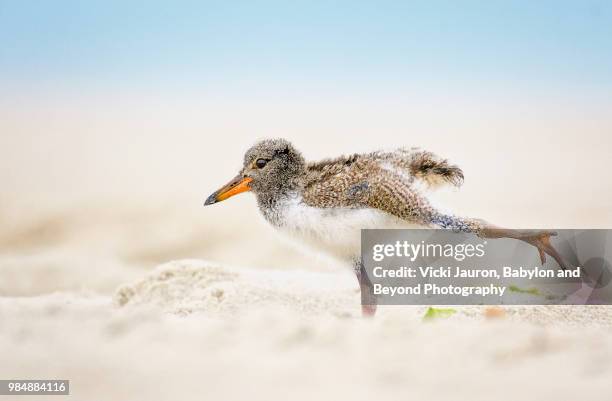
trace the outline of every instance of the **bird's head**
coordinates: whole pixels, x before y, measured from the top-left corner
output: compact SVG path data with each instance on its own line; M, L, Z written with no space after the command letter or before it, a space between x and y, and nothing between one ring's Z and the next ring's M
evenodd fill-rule
M296 187L300 179L305 173L305 162L300 152L295 149L291 143L284 139L266 139L255 144L246 152L242 169L230 182L209 196L205 201L205 205L214 204L246 191L252 191L259 196L270 196L283 193Z

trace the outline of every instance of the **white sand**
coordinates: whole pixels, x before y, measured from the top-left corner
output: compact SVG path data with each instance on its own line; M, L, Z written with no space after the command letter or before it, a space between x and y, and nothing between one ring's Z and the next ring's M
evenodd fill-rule
M112 88L99 94L11 93L0 109L0 166L0 378L70 378L72 396L51 398L84 401L111 400L387 400L609 400L612 375L612 307L510 307L504 319L486 320L480 307L462 308L447 320L423 323L424 307L382 307L374 320L361 319L356 281L348 271L335 270L317 259L289 250L262 224L250 194L204 209L203 199L236 173L245 149L260 136L287 136L311 159L396 146L423 146L461 165L467 176L461 192L450 194L454 211L513 227L602 228L612 227L612 181L608 179L611 120L609 102L577 96L530 96L505 91L498 97L461 89L451 97L447 88L436 96L406 90L404 96L364 96L360 90L330 99L315 89L311 97L288 95L275 100L246 92L223 100L198 90L190 96L133 95ZM155 267L168 261L188 258L215 261L211 263L194 260Z
M481 307L462 307L457 314L443 321L423 322L424 307L382 307L376 319L362 319L359 315L359 293L350 274L237 269L195 260L167 263L143 278L120 287L113 296L66 292L27 297L0 297L0 349L3 356L0 366L0 377L70 378L73 400L161 400L242 399L262 400L353 399L501 399L514 400L573 399L609 400L609 384L612 377L612 308L604 306L578 307L508 307L506 318L486 319Z

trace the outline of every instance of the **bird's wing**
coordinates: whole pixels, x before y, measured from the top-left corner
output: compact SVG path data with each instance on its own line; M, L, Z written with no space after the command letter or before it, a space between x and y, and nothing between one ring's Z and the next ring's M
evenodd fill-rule
M396 157L391 157L390 153L373 153L371 154L346 156L336 159L309 164L303 200L306 204L319 207L349 207L353 208L366 207L377 209L411 222L430 224L435 211L426 199L414 185L415 180L422 170L417 166L424 164L421 157L401 159ZM429 170L437 168L433 165Z
M425 183L429 187L434 188L449 184L458 187L463 183L464 177L462 170L456 165L451 164L448 160L440 157L433 153L416 148L400 148L393 151L383 152L374 152L369 156L380 162L382 167L392 170L399 174L404 174L409 176L411 180L420 180Z
M435 188L445 185L452 185L458 187L462 185L464 178L462 170L457 166L431 152L426 151L416 148L399 148L392 151L378 151L366 154L355 154L308 164L308 170L311 182L325 181L341 173L360 177L369 172L373 174L382 174L386 171L387 175L396 176L406 183L411 184L419 181L425 184L425 188Z

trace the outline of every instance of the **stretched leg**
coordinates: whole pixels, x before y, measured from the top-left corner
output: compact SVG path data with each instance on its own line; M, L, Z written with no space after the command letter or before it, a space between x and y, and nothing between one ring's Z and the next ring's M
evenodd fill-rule
M558 235L556 232L548 230L521 230L498 227L478 219L463 218L455 216L442 214L436 212L430 222L442 228L457 230L463 232L469 232L474 233L483 238L511 238L523 241L537 248L542 264L545 263L547 254L553 257L562 269L567 269L567 265L563 260L561 256L550 242L550 237Z
M560 255L550 242L550 237L558 235L556 232L547 230L520 230L501 228L490 225L486 225L481 231L479 235L485 238L512 238L523 241L537 248L542 265L546 262L546 254L552 256L562 269L566 270L568 266L565 263Z
M375 315L377 307L377 302L376 298L372 293L372 284L366 272L363 264L360 258L355 261L354 266L355 273L360 286L361 295L362 311L362 316L367 317L372 317Z

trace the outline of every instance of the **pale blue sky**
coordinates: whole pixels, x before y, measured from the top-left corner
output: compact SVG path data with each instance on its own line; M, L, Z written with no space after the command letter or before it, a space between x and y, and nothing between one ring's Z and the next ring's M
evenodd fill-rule
M56 87L111 86L164 86L205 88L209 86L243 84L281 87L287 84L343 84L364 87L390 87L415 83L426 86L458 83L469 85L547 86L562 89L608 92L612 89L612 3L603 1L379 1L375 2L345 1L326 2L300 1L139 2L117 1L0 1L0 83L15 85L52 85Z

